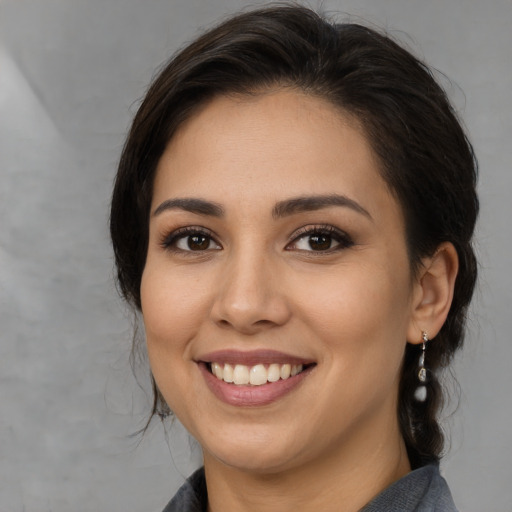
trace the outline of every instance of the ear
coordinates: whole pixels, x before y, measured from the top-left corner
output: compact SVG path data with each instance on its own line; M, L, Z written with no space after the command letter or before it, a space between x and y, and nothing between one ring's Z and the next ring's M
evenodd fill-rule
M458 257L455 247L448 241L439 246L434 255L422 260L422 267L419 271L414 283L411 317L407 333L407 341L414 344L422 343L422 331L425 331L430 339L434 338L440 330L446 319L452 303L455 281L458 270Z

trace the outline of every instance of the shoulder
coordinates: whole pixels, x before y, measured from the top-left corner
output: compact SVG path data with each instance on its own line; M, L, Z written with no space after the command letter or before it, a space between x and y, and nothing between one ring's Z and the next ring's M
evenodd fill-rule
M206 511L207 499L207 495L206 484L204 474L204 469L200 468L190 476L180 488L176 494L163 510L163 512L202 512Z
M448 486L444 478L440 475L438 465L432 464L415 470L394 483L363 508L361 512L405 512L457 512ZM162 512L205 512L207 508L207 491L204 473L204 469L200 468L183 484L174 497Z
M361 512L375 512L385 510L389 512L457 512L448 485L439 472L438 464L431 464L415 470L405 476L386 489L367 505Z

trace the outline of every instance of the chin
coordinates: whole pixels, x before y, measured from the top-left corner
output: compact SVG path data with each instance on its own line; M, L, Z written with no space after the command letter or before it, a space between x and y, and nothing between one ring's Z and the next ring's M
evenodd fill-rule
M287 458L278 454L262 453L261 450L245 450L244 452L219 454L220 455L212 455L221 463L236 470L258 474L267 474L278 473L289 468L292 462Z
M260 435L254 434L247 435L237 440L232 438L229 440L223 439L220 443L218 439L214 446L208 447L208 444L203 444L205 457L211 457L225 465L232 468L243 471L257 473L277 473L293 465L293 448L284 443L280 436L273 436L273 443Z

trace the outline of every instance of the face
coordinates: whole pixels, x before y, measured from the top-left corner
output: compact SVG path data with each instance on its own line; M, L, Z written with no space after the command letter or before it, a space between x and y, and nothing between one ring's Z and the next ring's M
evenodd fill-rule
M171 409L203 447L206 459L252 471L278 471L310 463L332 454L339 456L369 445L367 440L396 427L397 394L400 368L411 318L412 283L400 207L379 174L378 165L367 141L354 120L325 101L293 91L280 91L248 97L217 97L179 129L160 160L155 179L150 221L150 241L140 290L150 364L158 386Z

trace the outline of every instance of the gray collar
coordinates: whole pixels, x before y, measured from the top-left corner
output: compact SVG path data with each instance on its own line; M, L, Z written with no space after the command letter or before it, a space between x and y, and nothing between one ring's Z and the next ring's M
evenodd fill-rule
M440 475L438 465L431 464L414 470L387 488L360 511L363 512L457 512L445 479ZM207 512L207 491L204 473L204 469L200 468L184 483L175 496L165 508L163 512ZM339 510L343 509L342 503Z

